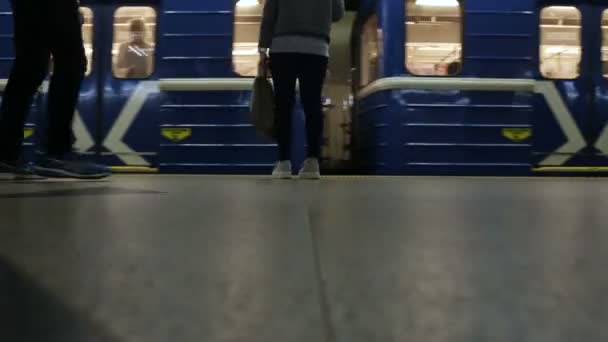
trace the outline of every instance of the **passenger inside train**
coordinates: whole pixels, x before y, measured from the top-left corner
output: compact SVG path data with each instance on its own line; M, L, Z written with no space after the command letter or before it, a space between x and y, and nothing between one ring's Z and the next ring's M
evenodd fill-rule
M460 68L456 68L462 57L462 11L461 4L456 1L445 1L442 6L428 5L415 0L408 0L406 4L406 27L407 31L406 40L406 67L411 74L421 76L454 76L460 72Z
M121 44L119 49L117 61L115 68L115 74L120 77L127 78L144 78L148 76L152 73L153 65L153 56L151 52L153 51L153 46L145 40L146 36L146 24L144 19L139 18L130 20L129 27L129 40Z

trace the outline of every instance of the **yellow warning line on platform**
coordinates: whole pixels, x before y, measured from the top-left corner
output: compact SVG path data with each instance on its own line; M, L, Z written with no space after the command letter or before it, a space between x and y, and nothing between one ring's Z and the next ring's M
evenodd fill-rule
M451 176L429 175L396 175L392 176L380 175L329 175L320 177L322 181L342 181L346 182L367 181L393 181L435 179L451 179L474 180L534 180L538 181L545 180L575 179L596 180L600 180L604 181L607 179L602 177L574 176L564 177L551 176L550 172L555 172L590 173L595 172L599 173L604 172L608 173L608 167L579 169L575 172L570 168L547 168L537 169L533 170L539 173L535 176L465 176L459 175ZM171 178L178 177L183 178L216 179L269 180L274 180L271 176L261 175L242 175L220 174L166 174L160 173L158 169L145 167L112 167L112 171L117 175L124 174L148 174L156 177ZM312 184L316 181L306 180L300 180L295 176L291 181L307 182ZM276 180L277 182L288 183L290 180ZM548 174L541 175L543 172Z
M597 172L599 173L604 172L608 172L608 167L604 166L591 167L576 167L542 167L533 169L534 172L570 172L585 173L590 172L592 173Z
M117 173L147 173L151 174L153 173L157 173L160 171L156 168L147 167L129 166L114 166L116 167L111 167L112 172Z

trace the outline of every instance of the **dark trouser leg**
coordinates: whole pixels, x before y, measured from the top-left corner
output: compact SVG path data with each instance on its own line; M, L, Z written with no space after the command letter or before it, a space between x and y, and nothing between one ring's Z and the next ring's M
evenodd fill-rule
M60 156L71 151L73 142L72 129L72 123L78 100L81 83L86 69L86 56L84 51L79 9L77 0L55 0L51 8L49 17L51 34L50 49L53 56L54 68L49 90L48 99L49 130L48 153L52 156Z
M16 56L0 109L0 160L16 161L19 157L23 140L23 127L32 103L33 97L46 76L49 60L49 53L45 39L45 32L49 29L45 23L46 14L37 1L29 0L13 1L14 21L15 50Z
M277 131L277 137L279 148L279 160L284 161L291 159L292 127L292 119L295 102L296 84L297 75L296 64L297 60L294 59L294 54L284 53L279 53L275 54L271 54L270 61L275 93L276 115L275 115Z
M300 83L300 93L302 102L306 116L306 125L308 149L308 158L320 158L321 154L322 137L323 129L322 96L322 91L325 79L328 62L328 58L323 56L311 55L302 54L299 64L300 72L298 76Z

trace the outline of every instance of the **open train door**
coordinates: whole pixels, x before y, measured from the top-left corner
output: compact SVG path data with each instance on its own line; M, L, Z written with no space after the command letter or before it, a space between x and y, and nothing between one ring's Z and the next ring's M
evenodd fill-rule
M538 172L601 172L608 171L608 92L608 47L607 42L608 26L608 1L548 1L542 3L539 9L539 33L540 47L539 51L540 77L536 90L543 95L534 114L534 144L535 160Z
M157 162L157 154L159 141L158 128L159 97L155 55L157 36L158 0L120 1L83 0L81 10L84 18L83 33L86 53L89 60L89 67L82 86L80 101L74 127L77 149L92 156L97 160L120 170L125 168L147 170L156 168Z
M350 167L351 153L351 105L352 101L351 58L351 34L356 16L355 12L347 11L344 18L333 26L331 37L330 56L326 83L324 89L325 100L324 105L325 118L324 131L324 146L323 150L324 168L326 172L343 172Z

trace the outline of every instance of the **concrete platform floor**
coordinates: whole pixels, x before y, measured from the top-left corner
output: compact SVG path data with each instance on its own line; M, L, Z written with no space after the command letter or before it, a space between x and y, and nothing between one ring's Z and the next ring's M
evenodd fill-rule
M0 342L13 342L473 342L608 342L608 180L591 179L359 178L330 178L320 181L280 181L251 177L151 176L117 176L108 182L53 181L38 183L0 182Z

